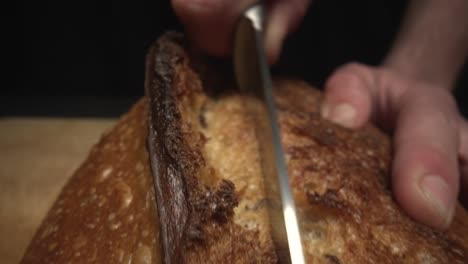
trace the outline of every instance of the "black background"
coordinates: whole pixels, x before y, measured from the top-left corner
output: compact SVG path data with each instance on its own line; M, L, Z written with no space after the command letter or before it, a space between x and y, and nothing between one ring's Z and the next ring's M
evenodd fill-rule
M22 49L13 56L13 85L6 85L1 90L0 115L54 116L118 116L127 110L143 93L144 69L144 58L147 47L161 34L168 29L182 30L181 26L172 11L168 0L110 1L21 1L17 6L16 20L21 29L15 31L16 46ZM377 66L385 55L397 31L406 1L377 0L361 1L316 0L310 9L300 29L287 40L280 62L273 70L298 76L320 87L334 68L349 61L357 61ZM467 114L465 95L461 91L468 86L468 76L466 68L457 87L456 96L462 111Z

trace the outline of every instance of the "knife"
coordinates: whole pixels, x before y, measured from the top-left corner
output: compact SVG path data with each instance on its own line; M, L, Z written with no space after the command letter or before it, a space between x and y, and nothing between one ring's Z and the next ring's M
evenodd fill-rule
M234 38L234 70L239 89L247 96L246 105L256 124L256 131L259 143L262 171L264 182L272 237L277 253L279 263L287 263L300 264L304 263L304 257L295 205L289 179L281 141L280 131L273 93L273 87L264 49L263 36L264 6L260 3L250 7L244 12L237 25Z

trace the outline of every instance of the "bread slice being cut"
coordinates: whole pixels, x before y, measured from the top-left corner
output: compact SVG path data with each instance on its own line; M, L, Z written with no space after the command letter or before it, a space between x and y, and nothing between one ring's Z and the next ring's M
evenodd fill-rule
M277 258L270 232L255 125L245 106L245 99L237 92L230 76L189 50L183 36L169 32L157 41L148 54L146 81L148 97L141 100L121 120L114 129L105 134L65 187L34 237L21 263L161 263L167 258L174 263L277 263ZM468 214L461 206L457 207L454 222L446 232L438 232L413 221L395 204L390 191L389 167L391 159L389 137L370 125L355 132L321 120L318 110L321 98L320 92L299 80L277 78L274 82L276 100L290 179L298 209L307 263L465 263L468 258ZM149 115L153 127L148 134L147 119ZM153 148L154 155L149 155L148 147Z

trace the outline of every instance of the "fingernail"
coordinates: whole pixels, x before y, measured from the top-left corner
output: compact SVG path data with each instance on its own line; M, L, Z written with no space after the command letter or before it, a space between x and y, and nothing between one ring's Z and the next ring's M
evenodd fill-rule
M444 228L449 227L452 217L453 213L453 209L450 203L449 193L450 191L448 185L440 176L432 175L426 175L421 179L420 187L426 199L431 205L437 215L442 219Z
M330 107L328 103L327 102L323 102L321 108L321 115L323 119L329 119L330 111Z
M323 118L327 119L337 124L347 127L353 127L355 122L356 112L355 108L348 104L339 104L335 106L330 106L327 102L322 105L321 113Z

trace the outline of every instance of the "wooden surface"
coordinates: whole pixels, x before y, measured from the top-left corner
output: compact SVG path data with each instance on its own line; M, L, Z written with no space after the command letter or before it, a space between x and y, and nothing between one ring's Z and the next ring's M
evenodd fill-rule
M36 229L59 193L62 187L75 170L85 158L93 144L97 142L104 131L112 127L116 120L110 119L61 119L39 118L1 118L0 124L0 263L18 263Z

